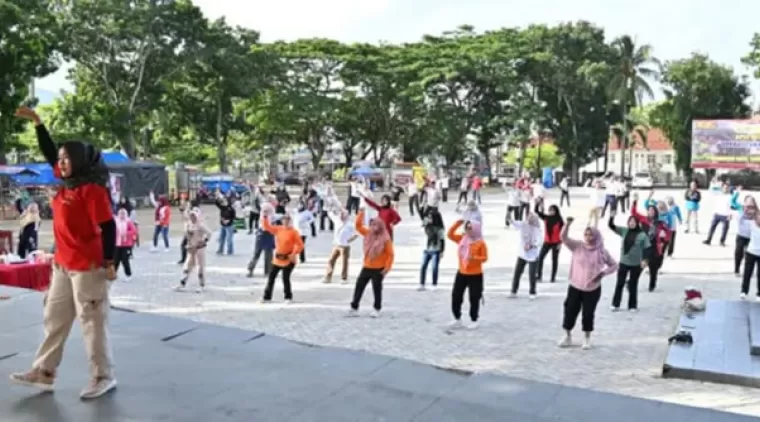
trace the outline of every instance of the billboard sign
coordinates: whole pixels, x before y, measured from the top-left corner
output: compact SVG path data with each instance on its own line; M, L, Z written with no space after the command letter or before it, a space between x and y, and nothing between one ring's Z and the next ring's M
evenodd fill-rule
M760 170L760 118L751 120L693 120L692 125L692 168L704 168L747 169Z

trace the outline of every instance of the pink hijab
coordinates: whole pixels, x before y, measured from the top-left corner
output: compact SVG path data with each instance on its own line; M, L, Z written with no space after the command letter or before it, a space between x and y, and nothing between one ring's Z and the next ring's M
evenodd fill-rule
M470 258L471 249L471 245L477 241L482 240L482 229L481 224L477 221L472 220L465 223L470 225L471 230L463 236L458 245L458 254L461 260L468 262Z
M369 259L373 259L380 255L383 251L387 242L391 239L383 221L377 218L370 220L369 228L370 232L364 237L363 242L364 253Z

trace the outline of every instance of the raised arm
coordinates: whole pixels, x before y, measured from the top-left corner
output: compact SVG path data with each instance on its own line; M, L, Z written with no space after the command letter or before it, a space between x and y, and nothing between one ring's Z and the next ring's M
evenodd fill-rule
M534 211L537 216L543 220L547 219L547 215L543 213L543 212L541 209L541 203L540 201L536 201L536 204L534 208Z
M378 211L380 210L381 206L369 197L369 196L362 192L361 195L362 197L365 201L368 206Z
M634 199L631 206L631 215L640 223L645 224L649 224L648 219L645 215L641 214L638 210L638 199Z
M614 220L615 216L614 215L610 215L608 222L608 226L612 231L621 236L623 235L623 228L614 224Z
M28 107L21 107L16 110L15 115L16 117L30 121L34 123L39 147L47 163L53 167L57 164L58 156L57 148L48 131L44 125L41 118L35 111Z
M447 235L448 238L452 241L457 243L460 242L463 237L463 235L456 232L458 231L460 227L464 225L464 220L459 219L461 220L456 221L449 229Z
M274 235L282 229L282 226L275 226L271 224L270 220L271 216L264 216L261 220L262 229L265 231L270 233Z
M581 242L577 240L570 238L568 234L569 229L573 222L573 218L568 218L566 223L561 231L560 236L562 243L572 251L576 250L579 247L581 247Z
M369 230L364 224L364 219L365 215L364 210L360 210L358 214L356 215L355 220L355 227L357 232L363 236L365 236L369 234Z
M150 191L149 196L149 200L151 204L154 208L157 208L159 205L156 200L155 193L152 191Z

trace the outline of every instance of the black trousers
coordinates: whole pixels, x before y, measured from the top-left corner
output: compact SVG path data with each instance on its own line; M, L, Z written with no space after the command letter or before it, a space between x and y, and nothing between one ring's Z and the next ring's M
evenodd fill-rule
M530 211L530 204L527 202L522 202L521 201L519 210L518 221L522 221L523 219L527 218L527 216Z
M457 202L457 206L458 205L462 203L467 203L468 199L468 191L466 190L460 190Z
M594 328L595 311L601 297L601 286L595 290L591 291L581 291L570 284L564 304L563 330L572 331L576 323L579 314L581 314L581 323L583 332L593 332Z
M249 230L248 233L250 234L252 233L254 229L258 229L259 227L260 214L258 213L251 212L249 215L248 220L248 226Z
M626 213L629 206L628 201L629 203L629 194L628 194L621 196L617 196L617 203L619 208L622 213Z
M299 255L300 261L301 263L305 263L306 261L305 244L306 246L306 236L301 236L302 241L304 245L304 246Z
M22 234L19 238L17 249L17 255L21 258L25 258L27 254L36 250L38 243L38 235L36 231L34 231L33 234Z
M505 224L506 226L510 226L510 215L511 213L512 217L515 221L519 221L519 217L520 207L518 206L507 206L506 214L505 219Z
M741 292L745 294L749 294L750 282L753 272L756 274L757 282L757 295L760 296L760 256L757 256L746 251L745 256L744 271L742 279L742 283Z
M652 251L649 255L648 261L649 277L649 291L651 292L655 290L657 286L658 276L659 271L663 263L664 257L663 255L659 255L656 251L656 246L652 246Z
M115 272L118 272L119 266L123 264L124 272L127 277L131 277L132 273L130 262L130 260L132 253L132 247L116 247L114 257L114 268Z
M448 201L448 188L443 188L441 189L442 195L442 202L447 203Z
M179 264L184 264L187 258L187 244L188 242L187 237L183 237L182 242L181 240L180 251L181 256L180 259Z
M358 213L360 202L360 198L356 197L349 196L346 207L348 212L351 213L351 212Z
M327 211L322 211L320 214L320 219L319 217L320 222L319 227L320 227L320 231L324 231L326 226L326 221L329 222L329 229L330 231L334 231L334 225L333 221L329 218L329 215Z
M248 271L252 274L262 254L264 255L264 270L266 277L270 274L273 266L272 262L274 251L271 249L263 249L256 245L253 255L247 266Z
M416 194L409 196L408 201L409 211L411 216L415 216L415 209L419 214L419 206L420 202L419 199L419 194Z
M382 284L384 276L381 269L374 269L363 267L358 276L355 283L355 287L352 301L350 305L353 310L358 310L359 308L362 297L367 284L371 281L374 299L373 308L379 312L382 308L382 294L383 286Z
M528 269L529 283L530 287L529 292L532 295L536 294L537 272L537 262L530 262L518 257L513 278L511 291L514 295L518 292L521 278L527 263Z
M483 295L484 283L483 274L476 274L468 275L457 272L454 281L452 289L452 313L455 319L459 320L462 314L461 313L465 290L469 292L470 317L473 322L478 321L480 307Z
M746 249L749 243L750 239L737 235L735 240L734 263L734 270L735 274L740 274L741 265L745 255Z
M552 269L551 276L550 280L552 283L556 281L556 276L558 269L558 261L561 245L560 243L554 244L544 243L541 248L537 265L537 280L542 280L543 272L543 267L544 261L549 252L551 251L552 265Z
M292 263L286 266L272 265L272 269L269 273L267 284L265 288L263 299L268 301L272 299L274 284L279 273L282 272L282 278L284 290L284 296L285 300L292 300L291 277L295 264Z
M669 242L667 246L667 255L668 257L672 257L674 250L676 238L677 231L673 230L675 231L670 231L670 238Z
M620 264L617 273L617 280L612 302L612 306L619 309L622 299L623 289L627 284L628 294L628 309L638 309L638 304L637 300L638 296L638 284L642 269L640 265L636 266L631 266Z
M568 207L571 206L570 201L569 192L566 190L561 190L560 205L561 208L566 200L566 202Z

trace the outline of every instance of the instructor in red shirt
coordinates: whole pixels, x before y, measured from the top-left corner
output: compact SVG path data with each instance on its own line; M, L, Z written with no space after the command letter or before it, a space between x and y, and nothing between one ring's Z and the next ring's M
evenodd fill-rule
M52 281L44 301L44 339L38 350L30 372L11 374L11 382L53 392L57 369L63 357L65 343L75 318L79 318L90 369L90 382L79 395L83 399L94 399L112 390L116 386L107 329L109 306L109 280L116 279L113 264L115 248L116 230L108 187L109 174L99 150L89 144L76 141L63 143L57 148L37 113L25 106L16 111L17 117L34 122L41 151L47 161L53 168L55 176L63 182L52 200L55 249Z

